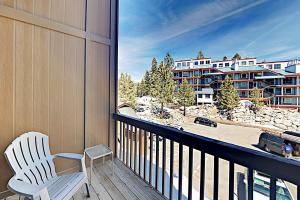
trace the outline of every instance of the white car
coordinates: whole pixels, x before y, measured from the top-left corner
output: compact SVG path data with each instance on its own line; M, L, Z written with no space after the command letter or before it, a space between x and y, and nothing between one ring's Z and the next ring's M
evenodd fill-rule
M256 200L269 200L270 194L270 178L266 175L262 173L255 171L254 172L253 192L253 199ZM285 183L280 179L278 179L276 183L276 200L293 200L292 196ZM247 187L247 173L245 173L245 177L244 182L246 185L246 189Z

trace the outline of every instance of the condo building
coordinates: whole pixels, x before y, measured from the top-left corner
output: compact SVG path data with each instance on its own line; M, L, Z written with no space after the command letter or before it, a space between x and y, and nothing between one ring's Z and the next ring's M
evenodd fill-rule
M261 98L266 104L273 107L290 108L300 108L300 61L296 60L265 62L267 61L257 62L256 58L243 58L239 60L234 60L214 61L210 58L206 58L202 59L180 60L175 61L173 72L173 80L176 80L177 85L181 84L183 79L187 79L188 83L193 86L195 94L196 104L213 103L220 89L222 82L227 75L231 78L241 100L251 100L250 95L252 89L257 88L261 91Z

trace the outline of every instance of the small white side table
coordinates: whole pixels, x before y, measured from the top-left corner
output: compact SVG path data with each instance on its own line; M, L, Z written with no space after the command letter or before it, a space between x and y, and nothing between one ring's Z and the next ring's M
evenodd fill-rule
M87 155L90 159L90 179L89 181L91 186L92 172L93 164L93 160L100 158L102 158L104 164L104 157L111 155L112 167L113 175L114 173L113 156L113 151L107 146L103 144L101 144L85 149L86 156Z

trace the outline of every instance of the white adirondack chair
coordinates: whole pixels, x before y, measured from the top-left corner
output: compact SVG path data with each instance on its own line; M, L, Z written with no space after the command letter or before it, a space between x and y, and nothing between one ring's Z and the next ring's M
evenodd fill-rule
M8 187L12 192L33 200L39 199L44 200L65 200L69 199L86 183L87 195L89 198L88 180L86 171L84 155L69 153L64 153L53 155L50 154L48 136L42 134L37 132L28 132L15 139L8 147L5 152L5 156L9 163L15 174L8 182ZM56 175L53 159L58 157L62 158L78 160L80 163L80 168L79 172L60 176Z

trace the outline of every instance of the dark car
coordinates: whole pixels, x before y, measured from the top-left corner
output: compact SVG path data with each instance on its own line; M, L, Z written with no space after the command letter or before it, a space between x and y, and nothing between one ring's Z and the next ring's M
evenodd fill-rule
M194 121L194 123L198 124L207 125L205 126L217 127L217 123L209 119L201 117L196 117Z
M290 157L293 151L293 149L291 145L286 143L288 142L284 140L284 139L278 136L271 134L267 132L262 132L259 138L259 146L263 149L268 152L273 152L282 155L286 157Z

